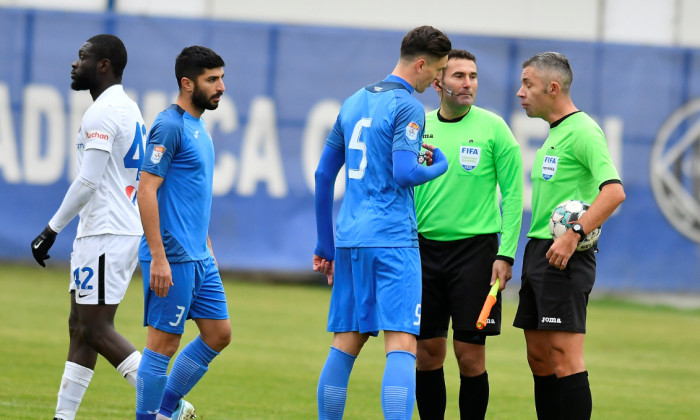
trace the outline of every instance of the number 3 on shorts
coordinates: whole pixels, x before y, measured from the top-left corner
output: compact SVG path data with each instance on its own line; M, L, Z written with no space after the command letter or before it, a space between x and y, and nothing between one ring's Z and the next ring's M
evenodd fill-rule
M174 327L178 325L181 322L183 314L184 314L185 307L183 306L177 306L178 310L179 308L179 312L176 316L176 319L178 319L174 322L169 322L170 325Z

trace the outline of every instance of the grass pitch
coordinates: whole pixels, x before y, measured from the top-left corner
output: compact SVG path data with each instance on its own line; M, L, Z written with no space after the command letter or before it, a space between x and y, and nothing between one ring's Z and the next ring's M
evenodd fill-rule
M316 418L315 394L317 379L326 357L331 339L325 328L330 288L320 286L249 283L224 276L232 320L233 338L231 345L216 359L203 379L187 397L196 407L199 419L261 419L306 420ZM697 419L700 412L700 398L697 393L700 375L700 365L697 356L700 345L700 310L684 310L598 298L590 302L586 354L594 402L593 418L606 420ZM43 269L35 266L0 265L0 406L3 419L52 419L68 344L67 323L69 304L67 267ZM510 326L515 310L516 301L505 300L503 335L487 340L487 361L491 390L487 419L535 419L531 377L526 360L522 332ZM105 360L100 358L91 384L82 403L77 419L130 419L134 417L135 391ZM382 337L369 341L355 365L350 382L345 419L381 419L380 386L384 361ZM117 315L117 329L143 350L147 331L142 326L141 275L137 272ZM448 355L446 374L448 393L447 419L458 419L457 398L459 380L454 356ZM188 321L183 345L196 335L196 325Z

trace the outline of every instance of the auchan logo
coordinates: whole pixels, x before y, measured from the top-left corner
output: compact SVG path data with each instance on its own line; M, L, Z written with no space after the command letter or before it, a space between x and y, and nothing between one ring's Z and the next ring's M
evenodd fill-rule
M94 130L90 131L87 131L86 136L87 140L94 139L105 140L109 140L109 135L106 133L100 131Z

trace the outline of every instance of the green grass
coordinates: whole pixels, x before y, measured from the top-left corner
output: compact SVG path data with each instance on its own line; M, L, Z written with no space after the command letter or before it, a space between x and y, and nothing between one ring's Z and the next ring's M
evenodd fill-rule
M269 284L244 282L225 277L233 331L233 342L213 363L208 373L187 398L194 404L201 420L228 419L312 419L316 417L315 392L318 375L326 358L332 336L324 331L330 288L310 285ZM700 410L700 399L697 395L700 367L697 356L700 345L700 310L682 310L600 298L590 301L586 359L592 386L595 419L696 419ZM67 324L69 304L67 267L46 269L14 265L0 265L0 413L7 419L47 419L52 417L68 345ZM531 377L526 361L522 332L510 326L517 302L506 300L504 304L505 323L502 336L488 339L487 360L491 390L487 419L535 419ZM101 358L78 415L78 419L133 419L135 391ZM350 382L345 419L381 419L379 395L384 360L382 339L371 339L357 361ZM117 315L117 328L140 349L144 347L146 331L141 325L142 315L141 278L138 272ZM448 407L446 419L459 419L457 408L458 377L454 356L449 356L446 365ZM196 326L188 321L183 344L196 335Z

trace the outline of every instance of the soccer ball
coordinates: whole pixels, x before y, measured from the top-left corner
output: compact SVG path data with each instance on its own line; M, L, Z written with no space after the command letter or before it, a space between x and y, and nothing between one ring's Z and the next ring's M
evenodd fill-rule
M584 201L578 200L568 200L558 205L554 210L549 221L549 228L553 239L557 238L566 232L588 209L590 205ZM582 241L578 243L577 250L581 251L589 249L595 246L601 234L601 228L599 227L589 233Z

